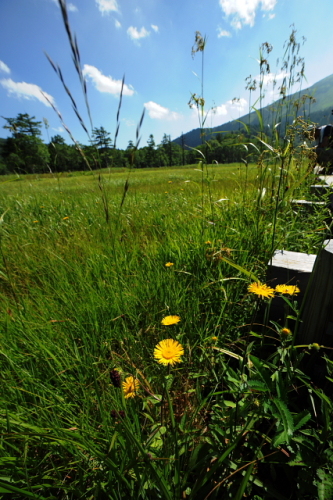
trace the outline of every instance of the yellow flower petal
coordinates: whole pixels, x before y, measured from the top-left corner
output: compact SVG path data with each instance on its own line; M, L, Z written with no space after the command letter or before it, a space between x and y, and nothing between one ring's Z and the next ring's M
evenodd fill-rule
M253 283L248 286L248 291L257 295L262 298L270 298L274 297L274 289L266 285L259 282L255 283Z
M179 323L181 319L179 316L175 315L170 315L165 317L164 317L161 322L164 325L173 325Z
M181 357L184 353L184 349L180 343L172 339L165 339L158 343L154 350L154 357L160 364L167 365L173 365L182 361Z
M125 399L135 397L137 394L139 388L139 384L138 380L131 376L128 376L122 384Z

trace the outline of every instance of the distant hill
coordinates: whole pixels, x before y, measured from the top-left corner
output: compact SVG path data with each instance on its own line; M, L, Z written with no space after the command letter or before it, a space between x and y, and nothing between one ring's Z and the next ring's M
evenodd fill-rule
M295 117L295 107L292 103L297 100L300 104L297 112L297 116L302 116L320 125L332 122L333 120L332 112L333 106L333 74L315 83L310 87L286 97L285 99L280 99L262 109L262 114L263 122L266 126L266 134L269 130L269 128L280 122L280 127L283 127ZM257 114L254 110L252 113L244 115L237 120L230 121L219 126L205 130L205 140L211 139L219 132L232 132L244 129L240 121L245 123L255 130L260 128L259 118ZM201 144L200 127L178 137L173 142L181 146L195 147ZM307 95L311 96L316 100L311 102L308 98L302 104L302 97Z

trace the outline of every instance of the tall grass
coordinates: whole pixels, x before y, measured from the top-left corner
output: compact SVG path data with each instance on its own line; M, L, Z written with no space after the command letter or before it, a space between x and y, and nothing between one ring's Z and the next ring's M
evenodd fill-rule
M311 177L295 140L289 147L262 139L263 148L257 164L243 169L232 166L199 166L141 171L128 171L97 171L54 178L51 174L8 178L1 184L0 209L1 359L1 461L0 496L4 498L65 499L216 499L220 498L289 499L327 499L332 497L331 455L331 379L318 375L314 380L312 366L326 361L328 378L333 370L328 350L317 345L304 346L293 334L290 317L299 319L299 310L294 295L284 296L287 314L279 323L269 321L268 309L275 299L271 290L265 300L247 290L251 280L264 283L267 263L276 247L315 253L321 245L326 208L307 216L294 210L289 200L307 192ZM154 357L154 347L163 339L173 339L183 346L182 362L163 367ZM128 399L121 385L129 376L137 380L140 388ZM169 326L162 324L163 317L177 315L181 321ZM261 325L257 313L261 308L268 312ZM78 49L73 55L79 65Z

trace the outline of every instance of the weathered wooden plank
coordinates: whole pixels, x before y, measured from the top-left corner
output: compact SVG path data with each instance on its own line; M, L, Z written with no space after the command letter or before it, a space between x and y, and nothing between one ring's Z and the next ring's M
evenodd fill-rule
M310 193L319 196L323 196L327 194L328 193L332 192L332 190L333 186L331 186L327 184L316 184L310 186Z
M311 273L316 259L316 255L290 251L282 250L276 250L273 256L268 265L271 267L282 268L288 270L296 271L302 273Z
M321 345L333 346L333 240L325 240L324 245L316 260L305 301L302 316L302 323L299 340L303 343L308 344L316 342Z
M316 259L316 255L283 250L276 250L272 258L268 263L267 280L270 286L274 287L279 284L284 284L297 285L301 292L296 296L294 298L298 303L300 305L303 299ZM285 303L283 299L279 297L277 297L272 301L270 313L270 319L279 322L283 326L285 314Z
M326 184L330 186L333 186L333 175L319 175L318 178L318 180L320 180L324 182Z

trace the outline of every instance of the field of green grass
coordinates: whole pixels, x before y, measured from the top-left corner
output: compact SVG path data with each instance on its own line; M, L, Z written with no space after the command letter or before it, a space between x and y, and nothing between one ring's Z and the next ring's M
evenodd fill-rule
M332 400L320 389L313 387L301 364L303 357L310 360L312 349L300 351L281 330L290 324L256 326L255 311L274 300L268 293L266 302L247 289L254 280L264 283L267 263L276 248L317 253L322 243L326 209L309 215L293 209L289 199L305 193L312 176L291 166L281 183L279 164L258 166L222 165L207 166L200 164L192 166L128 171L109 170L61 175L11 176L0 178L0 255L1 453L0 498L71 499L135 499L196 500L225 498L242 499L244 494L256 499L317 498L318 482L327 493L329 481ZM181 357L161 365L153 350L165 338L180 343ZM298 315L292 297L285 298L289 314ZM178 316L173 324L161 323L167 316Z

